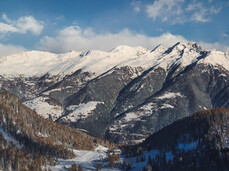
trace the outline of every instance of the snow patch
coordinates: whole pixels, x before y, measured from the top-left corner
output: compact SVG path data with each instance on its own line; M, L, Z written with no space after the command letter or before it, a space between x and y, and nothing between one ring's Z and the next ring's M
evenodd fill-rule
M161 100L164 99L174 98L179 97L184 97L180 94L182 93L175 93L169 92L165 94L156 98L157 99Z
M52 89L43 93L43 95L48 95L52 92L61 91L61 88L56 88L58 89Z
M43 137L48 137L48 135L47 134L43 134L39 132L38 135L38 136Z
M155 108L155 103L149 103L145 105L140 108L141 109L147 111L151 111L154 106Z
M143 151L143 154L138 156L127 158L123 155L121 155L122 160L127 162L130 163L131 163L132 168L130 169L134 171L137 170L143 170L143 167L147 166L147 164L150 156L151 160L156 159L154 158L158 155L162 155L164 154L160 151L156 149L155 150L145 151ZM170 151L166 152L165 153L166 161L169 162L167 161L172 161L174 156L172 152ZM144 160L142 161L141 159L143 156Z
M161 107L161 109L168 108L173 108L175 107L169 104L163 104Z
M137 119L139 116L132 112L131 113L127 113L124 119L127 121L125 122L128 122L134 119Z
M150 156L152 160L153 159L157 156L156 155L160 154L160 151L156 150L150 150L152 151L147 152L149 151L143 151L143 155L142 156L144 156L145 160L146 161L141 161L141 156L132 157L128 158L126 158L123 154L121 157L123 161L126 161L132 164L132 166L131 170L142 170L143 168L143 167L147 166L147 164L149 156ZM138 157L138 161L137 163L137 159Z
M67 120L71 120L69 121L75 122L80 119L84 119L87 118L96 107L99 104L103 104L103 102L95 101L89 101L91 102L84 103L77 105L72 105L66 108L66 110L70 111L71 113L61 119Z
M173 153L170 151L165 153L167 163L168 161L172 161L174 156L173 157Z
M188 151L196 148L198 144L198 142L196 141L188 143L180 143L178 144L178 148L179 150L183 150L187 152Z
M63 112L63 110L61 106L53 105L51 105L47 102L48 98L49 97L45 97L39 96L41 97L38 97L34 99L27 101L23 103L25 105L33 110L34 110L40 115L45 118L49 118L49 115L51 115L54 120L61 116Z

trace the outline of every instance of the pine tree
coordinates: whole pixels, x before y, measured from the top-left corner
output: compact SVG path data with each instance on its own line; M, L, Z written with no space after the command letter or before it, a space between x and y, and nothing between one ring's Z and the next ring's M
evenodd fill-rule
M99 163L97 163L97 171L101 170L101 164Z
M79 164L78 169L78 171L83 171L83 169Z

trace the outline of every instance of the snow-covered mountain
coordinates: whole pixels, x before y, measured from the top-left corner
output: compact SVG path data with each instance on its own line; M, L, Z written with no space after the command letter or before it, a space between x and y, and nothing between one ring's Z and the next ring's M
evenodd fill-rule
M142 47L119 46L113 49L109 52L105 52L96 50L92 50L85 52L72 51L64 54L55 54L47 52L37 51L29 51L0 58L0 72L2 76L11 77L17 77L21 76L25 77L42 76L46 74L54 76L58 75L63 77L72 74L78 70L82 70L82 72L89 72L94 74L94 77L98 76L114 68L120 68L124 66L139 67L146 69L154 66L164 68L167 72L172 65L176 65L180 64L183 68L195 62L202 63L206 63L214 65L222 65L225 69L229 70L228 58L229 58L227 53L214 50L204 50L194 42L188 43L181 43L179 42L170 48L166 48L160 45L151 51ZM200 56L200 52L208 53L207 58L203 57L203 59L198 59Z
M0 89L9 91L19 96L26 105L33 109L44 118L48 118L71 126L80 128L95 136L104 137L114 141L123 143L139 141L143 140L151 134L179 119L189 115L198 110L214 107L229 107L229 54L220 51L203 49L195 43L180 43L180 42L169 48L166 48L160 45L154 49L150 50L140 47L119 46L108 52L93 50L85 52L79 52L73 51L63 54L54 54L46 52L32 51L17 54L0 58Z

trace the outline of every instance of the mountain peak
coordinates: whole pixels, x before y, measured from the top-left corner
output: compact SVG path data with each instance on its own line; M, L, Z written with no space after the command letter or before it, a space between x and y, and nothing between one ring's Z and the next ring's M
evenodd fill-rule
M202 50L202 47L200 46L195 42L187 42L189 43L182 42L178 42L173 46L172 45L171 49L175 49L180 51L185 49L186 48L190 49L191 51L191 49L196 51L199 52Z
M152 51L151 49L151 53L154 52L165 52L167 48L163 46L161 44L157 45Z
M135 46L122 45L120 45L116 47L111 50L110 52L115 53L121 52L123 53L132 52L130 51L144 52L148 51L148 49L141 47L143 46L139 46L133 47Z

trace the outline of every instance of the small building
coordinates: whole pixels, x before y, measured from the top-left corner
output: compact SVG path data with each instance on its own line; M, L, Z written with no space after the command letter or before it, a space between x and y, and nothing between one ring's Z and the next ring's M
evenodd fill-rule
M118 148L114 149L114 150L109 152L110 155L119 155L123 152L119 149Z
M114 154L119 154L119 156L122 152L121 149L116 148L115 150L114 148Z

